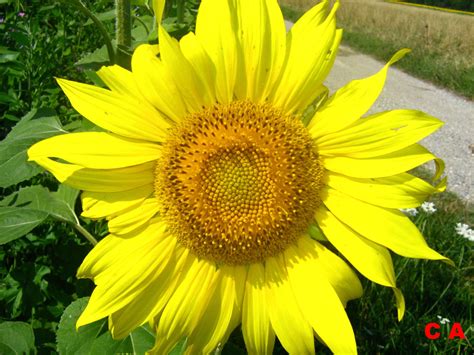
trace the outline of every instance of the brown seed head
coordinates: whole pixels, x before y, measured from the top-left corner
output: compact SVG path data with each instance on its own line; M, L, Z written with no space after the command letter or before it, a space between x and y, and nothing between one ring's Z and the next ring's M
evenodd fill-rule
M310 137L300 121L266 104L257 104L246 101L236 101L230 104L215 106L190 115L173 129L170 138L164 145L162 159L156 166L155 192L163 207L161 213L180 242L200 257L220 263L233 265L260 262L281 252L307 229L320 202L319 193L323 172L323 168Z

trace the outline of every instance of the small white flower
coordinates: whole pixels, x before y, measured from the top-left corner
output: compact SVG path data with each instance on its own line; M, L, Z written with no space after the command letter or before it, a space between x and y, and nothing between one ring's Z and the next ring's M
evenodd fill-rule
M437 317L439 320L440 324L444 325L451 322L450 321L450 320L439 315Z
M469 240L474 242L474 230L470 229L468 229L464 236L466 238Z
M471 241L474 241L474 230L470 229L468 225L463 223L457 223L455 229L458 235L459 235Z
M421 207L426 213L431 214L437 211L433 202L424 202L421 206Z
M418 210L415 208L410 208L406 209L401 209L401 213L402 212L407 215L410 216L416 216L418 214Z
M470 229L468 225L463 223L457 223L455 228L458 235L460 235L464 237L465 235L468 231Z

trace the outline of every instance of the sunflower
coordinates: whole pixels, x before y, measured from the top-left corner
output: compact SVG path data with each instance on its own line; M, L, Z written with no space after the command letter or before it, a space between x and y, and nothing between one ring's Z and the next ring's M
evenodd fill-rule
M376 75L351 82L330 96L323 82L332 65L343 33L334 22L338 1L331 9L325 0L311 9L286 33L283 17L276 0L203 0L199 9L195 33L189 33L177 42L160 26L159 45L140 45L133 54L131 72L118 66L105 66L97 72L108 89L60 79L59 84L76 110L104 131L65 134L41 141L28 150L29 158L51 172L60 182L82 190L83 217L108 219L109 234L92 249L78 270L78 277L94 279L96 287L76 327L107 317L112 335L120 339L147 321L156 332L156 343L151 352L166 355L180 339L187 337L188 353L209 353L223 345L233 330L240 325L248 353L272 353L276 335L287 352L298 354L313 353L315 336L336 353L356 353L355 337L344 307L348 301L362 296L361 284L349 263L368 279L394 289L400 319L405 307L402 293L397 289L389 250L406 257L440 260L447 259L429 248L417 228L399 209L417 207L431 194L445 189L445 180L434 186L406 172L433 159L438 165L437 179L443 171L442 161L416 143L443 125L440 121L417 110L396 110L363 117L382 91L389 66L409 52L401 49Z

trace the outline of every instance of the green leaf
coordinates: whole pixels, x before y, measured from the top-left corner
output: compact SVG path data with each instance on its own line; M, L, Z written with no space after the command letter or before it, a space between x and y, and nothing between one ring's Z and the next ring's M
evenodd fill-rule
M58 199L64 201L73 212L75 208L75 204L80 191L69 186L62 184L61 184L58 189L58 190L55 195Z
M104 65L108 65L110 61L108 55L107 49L105 45L97 49L93 52L84 56L78 61L74 64L80 68L85 69L97 70Z
M115 19L115 16L116 14L114 9L109 11L101 13L95 13L94 15L102 22L113 20ZM84 24L85 27L94 23L91 19L88 19Z
M87 77L89 79L97 86L104 88L106 88L106 86L95 70L84 70L84 73Z
M180 340L171 351L169 354L170 355L183 355L185 352L187 345L187 338L184 338Z
M27 149L35 143L43 139L62 133L66 133L62 128L58 119L54 111L42 109L40 110L33 110L22 118L13 128L4 140L0 142L0 187L5 188L31 178L43 170L37 165L27 161Z
M18 57L20 53L21 52L11 51L4 47L0 47L0 63L5 63L15 61Z
M72 196L66 196L66 192L62 191L58 194L58 192L53 193L43 186L36 185L23 188L6 197L4 200L0 201L0 206L5 206L16 207L19 209L23 209L34 210L46 213L46 214L62 221L74 223L78 223L77 217L74 212L74 208L66 200L59 198L62 196L72 199L74 192L68 192Z
M148 2L147 0L131 0L131 5L134 6L146 6Z
M34 209L11 207L0 207L0 245L4 244L21 237L29 232L38 225L42 223L47 217L48 213Z
M35 352L34 339L34 334L31 325L23 322L4 322L0 324L0 353L4 355L29 354Z
M89 354L93 340L104 331L105 322L101 321L95 322L86 326L82 327L77 331L75 325L77 320L87 304L89 298L85 297L77 300L70 304L65 310L61 318L56 335L57 347L57 351L61 354Z
M83 326L76 332L75 325L77 320L87 304L89 298L81 298L68 306L62 315L57 334L57 349L60 354L109 354L124 353L143 354L148 350L153 347L155 339L153 333L148 326L143 326L136 329L127 337L123 339L115 340L107 330L107 320L105 319Z
M0 201L0 244L4 244L21 237L29 232L50 216L59 220L75 224L80 224L74 211L74 207L79 191L62 185L57 192L51 192L45 187L36 185L23 188L6 197Z

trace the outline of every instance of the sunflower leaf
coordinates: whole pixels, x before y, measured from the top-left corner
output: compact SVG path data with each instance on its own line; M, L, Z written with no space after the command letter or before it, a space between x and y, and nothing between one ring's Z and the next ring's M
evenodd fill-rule
M41 167L31 162L27 162L27 149L35 143L43 139L65 132L62 128L58 119L54 111L45 109L31 111L20 120L3 141L0 142L0 187L4 188L18 183L28 179L36 175L42 171Z
M0 245L4 244L21 237L46 220L50 216L58 220L75 224L79 224L78 219L74 211L74 207L79 191L65 186L59 188L58 192L51 192L45 187L37 185L23 188L6 197L0 201Z
M34 209L11 207L0 207L0 245L4 244L21 237L29 232L38 225L42 223L46 219L48 215L46 212L40 211Z
M57 334L57 349L59 353L69 354L76 353L92 353L109 354L124 353L143 354L153 346L155 339L154 334L148 326L143 326L136 329L127 337L123 339L113 339L109 331L107 331L107 319L103 319L81 327L76 332L76 322L82 312L85 308L89 298L85 297L75 301L68 306L62 315Z
M0 324L0 353L7 355L14 354L27 354L34 353L35 348L34 343L35 340L33 330L30 324L22 322L4 322Z
M72 223L77 223L77 216L75 215L73 207L65 200L67 199L72 200L74 192L67 192L72 196L66 196L66 192L61 190L55 193L51 193L48 189L42 186L37 185L35 186L26 187L8 196L0 202L0 206L16 207L18 210L22 209L26 209L45 213L47 216L51 216L59 220Z

